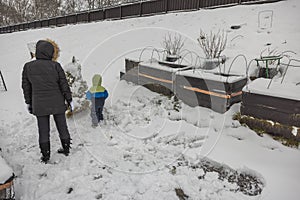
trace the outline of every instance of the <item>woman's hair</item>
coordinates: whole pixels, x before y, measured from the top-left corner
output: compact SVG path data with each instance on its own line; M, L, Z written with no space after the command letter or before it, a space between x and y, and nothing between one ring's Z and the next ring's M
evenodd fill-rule
M54 51L52 60L54 61L58 61L57 60L59 56L60 50L58 45L55 41L48 38L48 39L45 40L49 42L53 45L54 49Z

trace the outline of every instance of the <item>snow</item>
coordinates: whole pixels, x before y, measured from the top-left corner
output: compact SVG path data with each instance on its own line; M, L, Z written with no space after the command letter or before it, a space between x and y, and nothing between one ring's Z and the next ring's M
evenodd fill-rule
M262 95L271 96L282 98L290 99L298 101L300 100L300 85L295 85L297 84L287 82L281 83L280 79L276 79L271 82L271 80L269 79L260 78L255 80L243 88L244 93L245 92L254 93Z
M180 68L173 68L166 65L162 64L155 60L150 60L152 61L146 61L139 63L139 66L146 66L147 68L151 68L169 72L173 73L177 75L187 76L192 77L209 80L224 82L229 83L235 82L246 78L246 76L244 75L234 75L226 77L227 76L222 76L218 75L218 72L206 70L196 69L195 71L191 66L187 66Z
M236 104L225 114L216 113L206 108L199 107L193 108L135 85L119 80L119 72L124 69L124 61L127 57L145 60L150 60L153 49L146 50L141 56L141 51L146 47L161 48L162 37L169 32L181 33L185 40L185 48L204 56L196 41L201 27L204 32L224 30L228 33L228 44L224 53L227 59L221 71L226 73L243 75L257 72L256 62L251 60L274 49L278 52L294 51L283 58L282 63L289 63L288 58L299 58L300 50L299 41L300 37L299 14L300 1L289 0L270 4L237 6L219 9L194 11L114 21L108 21L33 30L0 35L0 50L1 64L0 69L4 76L8 91L0 91L0 144L3 157L12 168L17 177L14 184L17 199L27 200L38 199L177 199L175 188L180 188L192 199L250 199L279 200L284 199L295 200L299 198L299 181L300 153L299 149L287 147L265 135L261 137L232 119L233 114L239 111L240 104ZM59 44L61 51L59 61L64 67L75 56L82 67L82 77L90 86L92 77L96 73L103 75L103 86L109 91L110 95L106 102L104 113L105 123L96 129L92 128L89 110L79 113L67 121L73 141L70 157L65 157L55 152L60 145L55 125L51 118L51 164L45 165L39 162L40 155L36 119L27 112L21 89L21 74L24 63L30 60L27 43L50 37ZM194 169L190 166L204 157L238 172L250 174L263 182L262 193L253 197L236 190L238 186L225 180L218 180L216 172L210 172L202 179L197 178L203 175L203 170L199 168ZM284 79L283 90L290 91L288 84L299 83L299 67L290 67ZM274 10L272 26L258 27L258 13L266 10ZM180 166L175 165L183 158L188 164ZM240 29L230 30L231 25L241 25ZM193 63L196 59L186 56ZM158 59L158 55L154 53L153 58ZM176 166L176 174L172 169Z
M213 72L198 70L186 70L188 71L184 71L177 73L184 76L186 76L193 77L202 79L216 81L226 83L231 83L239 81L244 79L247 77L244 75L238 75L224 76L220 76L218 72L213 73Z
M176 72L179 70L183 69L181 68L173 68L163 64L160 64L157 60L153 61L155 60L151 60L149 61L145 61L140 63L139 66L144 66L155 69L171 72L171 73Z
M297 137L298 131L299 128L297 127L293 127L292 133L295 137L296 135Z
M0 175L0 185L5 183L13 174L13 173L12 169L8 166L5 160L0 156L0 170L1 168Z

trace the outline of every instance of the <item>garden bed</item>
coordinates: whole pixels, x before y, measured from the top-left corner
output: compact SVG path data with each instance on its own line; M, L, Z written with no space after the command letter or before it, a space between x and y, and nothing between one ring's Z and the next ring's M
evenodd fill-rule
M173 93L186 104L192 106L201 106L206 107L218 112L223 113L233 104L241 100L242 88L247 84L247 78L244 76L229 74L220 74L198 69L193 69L185 65L171 64L164 62L142 62L126 59L125 64L125 73L121 75L121 79L132 82L136 84L145 86L153 91L160 93L167 94Z
M241 108L241 116L249 116L259 120L247 120L246 124L251 128L260 129L265 132L278 136L282 136L286 138L295 140L300 141L300 86L292 83L285 83L275 82L267 89L270 80L266 79L257 79L243 89L242 101Z

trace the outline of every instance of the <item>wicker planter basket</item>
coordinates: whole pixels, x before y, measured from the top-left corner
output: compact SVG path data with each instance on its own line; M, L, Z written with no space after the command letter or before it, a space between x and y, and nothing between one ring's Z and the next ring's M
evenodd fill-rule
M0 184L0 200L13 200L15 199L15 195L14 191L13 182L14 176L13 176L7 180L4 184Z

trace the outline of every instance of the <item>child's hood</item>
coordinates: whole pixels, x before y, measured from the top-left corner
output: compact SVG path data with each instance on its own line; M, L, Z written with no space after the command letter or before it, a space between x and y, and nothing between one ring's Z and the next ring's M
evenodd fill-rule
M101 86L102 82L102 78L101 75L97 74L95 74L92 79L93 86Z
M101 86L102 82L102 78L101 75L97 74L95 74L92 79L92 83L93 85L90 89L89 91L93 93L98 92L104 92L105 90L105 88Z

